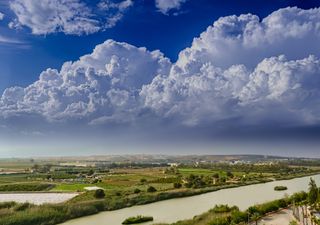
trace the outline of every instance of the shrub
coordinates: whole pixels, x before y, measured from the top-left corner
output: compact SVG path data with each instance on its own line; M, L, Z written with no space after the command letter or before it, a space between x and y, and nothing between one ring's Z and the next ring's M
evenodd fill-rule
M29 204L31 203L25 202L27 203L18 204L13 208L15 212L16 211L21 211L25 210L33 205Z
M182 186L182 184L180 183L174 183L173 186L175 188L181 188Z
M141 179L140 180L141 183L146 183L148 181L144 178L143 178Z
M276 191L283 191L289 189L285 186L275 186L274 189Z
M135 217L130 217L125 220L125 222L124 220L122 224L133 224L142 223L150 221L153 221L153 217L147 216L139 216Z
M153 193L151 192L156 192L157 190L155 187L151 186L149 186L147 190L147 192Z
M97 189L94 193L94 197L99 199L100 198L104 198L105 196L104 190L100 189Z
M141 192L141 190L137 188L135 190L134 188L134 193L137 194Z

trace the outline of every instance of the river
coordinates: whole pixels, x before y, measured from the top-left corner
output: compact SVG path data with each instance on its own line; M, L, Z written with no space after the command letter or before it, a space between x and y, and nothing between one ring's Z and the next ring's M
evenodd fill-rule
M126 217L141 215L154 217L154 221L151 223L142 223L145 225L164 222L165 223L171 223L179 220L190 219L194 216L205 212L214 207L214 205L219 204L237 205L242 211L257 203L262 203L281 198L286 194L290 195L296 192L307 190L310 177L296 178L291 180L277 181L234 188L226 189L194 196L167 200L139 206L135 206L118 210L102 212L98 214L68 221L61 225L86 225L90 224L97 225L120 225ZM274 191L274 187L280 185L287 186L289 190L285 191ZM318 184L320 182L320 175L316 175L312 176Z

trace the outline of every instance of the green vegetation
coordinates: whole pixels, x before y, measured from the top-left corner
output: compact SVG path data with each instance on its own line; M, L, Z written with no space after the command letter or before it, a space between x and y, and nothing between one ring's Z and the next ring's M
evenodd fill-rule
M153 217L149 216L142 216L141 215L134 217L130 217L123 221L122 224L135 224L142 223L150 221L153 221Z
M283 191L289 189L285 186L275 186L274 189L276 191Z
M151 186L149 186L147 190L147 192L151 192L149 193L156 192L157 191L155 187Z
M14 171L14 174L0 174L0 191L45 191L80 192L78 196L63 204L47 204L40 206L30 204L20 205L13 203L0 204L1 225L28 225L49 225L63 222L67 220L96 213L105 210L112 210L169 199L190 196L230 188L282 179L311 175L320 172L320 167L297 166L280 162L264 164L237 164L219 163L175 164L171 166L164 164L142 164L126 163L118 164L114 163L110 164L83 166L61 165L57 163L45 161L36 162L32 160L23 163L15 168L13 161L5 162L0 161L0 168L5 168L3 172ZM222 214L242 218L247 213L234 209ZM250 213L251 219L261 216L263 210ZM86 191L85 187L97 187L102 189L95 191ZM314 194L309 194L309 199L315 199ZM227 218L221 218L220 224ZM242 221L238 218L233 221ZM214 217L220 213L215 212Z
M100 189L96 189L98 190L95 190L94 195L95 198L100 199L105 197L105 193L104 190Z
M309 189L309 193L308 198L309 202L311 205L316 203L319 198L319 190L316 184L314 179L310 178Z
M40 191L47 191L51 190L55 186L54 184L46 183L9 183L11 184L6 184L0 185L0 192L23 192Z
M231 207L227 205L217 205L212 209L207 212L193 218L194 219L179 221L170 225L234 225L247 224L249 218L250 223L256 221L268 213L276 211L280 209L288 206L294 202L298 203L302 202L306 200L308 195L304 192L300 192L293 195L289 197L269 202L262 204L256 205L249 208L245 211L241 211L235 206Z

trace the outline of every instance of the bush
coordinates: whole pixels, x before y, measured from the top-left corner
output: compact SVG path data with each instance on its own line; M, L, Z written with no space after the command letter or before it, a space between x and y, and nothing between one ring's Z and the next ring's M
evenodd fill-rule
M100 189L97 189L94 193L94 197L99 199L100 198L104 198L105 196L104 190Z
M135 190L134 188L134 193L137 194L141 192L141 190L137 188Z
M124 220L122 224L133 224L142 223L150 221L153 221L153 217L147 216L139 216L135 217L130 217L125 220L125 222Z
M182 184L180 183L174 183L173 186L175 188L181 188L182 186Z
M156 192L157 190L155 187L151 186L149 186L147 190L147 192L153 193L151 192Z
M140 183L146 183L148 181L144 178L142 178L141 180L140 178Z
M283 191L289 189L285 186L275 186L274 189L276 191Z
M25 210L33 205L29 204L31 203L26 202L26 203L17 204L13 209L15 210L13 211L21 211Z

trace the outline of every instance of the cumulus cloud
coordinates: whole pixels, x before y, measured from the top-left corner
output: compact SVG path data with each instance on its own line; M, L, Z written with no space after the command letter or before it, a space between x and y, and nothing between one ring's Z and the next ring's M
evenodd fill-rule
M182 4L186 2L188 0L155 0L156 6L160 12L166 15L168 15L169 12L173 10L179 10L181 8Z
M165 117L176 117L185 124L190 126L227 121L239 121L236 123L258 123L268 119L277 121L281 124L297 123L306 124L318 124L318 112L319 62L320 47L314 44L320 41L319 23L320 19L320 9L303 10L296 8L287 8L276 11L261 21L258 17L250 14L245 15L224 17L218 20L197 38L193 42L191 47L186 49L181 52L177 61L173 66L169 75L156 77L150 85L145 85L141 93L147 107L152 108L154 112Z
M209 126L215 130L230 126L239 128L250 126L263 128L270 126L278 127L320 125L320 59L320 47L314 43L320 43L320 9L303 10L296 8L285 8L277 11L262 20L251 14L221 18L194 40L191 46L180 53L176 63L172 63L159 51L150 51L127 44L109 40L95 48L91 54L81 57L78 61L65 63L60 70L49 69L41 73L39 80L27 87L12 87L5 90L0 101L0 114L3 121L13 117L38 116L51 123L61 122L67 124L75 122L91 126L114 127L109 124L124 124L139 125L151 122L168 123L183 127Z
M138 91L143 85L151 82L154 76L158 74L167 74L171 65L169 60L158 51L149 52L144 48L138 48L125 43L120 43L110 40L97 46L91 54L83 56L76 62L66 62L62 67L60 71L53 69L48 69L40 74L39 80L25 88L18 87L14 87L6 89L3 94L0 101L1 115L7 117L29 115L38 115L49 121L61 121L82 119L90 123L91 119L95 123L105 121L101 118L119 119L120 123L120 115L124 116L137 113L137 104Z
M209 60L219 67L226 68L235 64L243 64L252 68L265 58L285 54L288 59L295 59L307 57L310 53L319 56L320 50L320 45L315 45L319 40L319 33L320 9L318 8L307 10L302 10L295 7L293 8L287 8L276 11L260 21L259 16L248 14L243 15L223 17L218 20L197 38L194 39L191 47L186 49L180 53L177 64L183 69L196 64L201 65Z
M44 35L52 33L61 32L67 34L78 35L89 34L104 30L104 29L113 27L122 18L123 14L128 7L132 5L131 0L126 0L117 4L110 1L101 1L96 8L101 9L102 6L105 6L102 14L94 8L90 7L80 0L46 0L42 1L24 0L14 0L10 2L10 7L16 16L16 19L8 24L10 28L18 28L24 26L30 28L33 34L40 35ZM108 19L101 19L101 17L106 18Z
M5 15L4 14L0 12L0 21L4 19Z
M252 71L243 65L234 65L224 70L215 66L211 63L204 64L195 72L191 74L181 74L178 68L174 68L168 77L157 76L151 84L143 87L141 94L147 107L152 108L154 112L164 117L175 117L183 124L189 126L193 126L218 123L223 121L223 125L257 125L261 124L264 126L275 125L271 122L276 122L281 126L315 125L319 124L319 108L320 62L314 55L303 59L289 61L283 56L264 59Z

